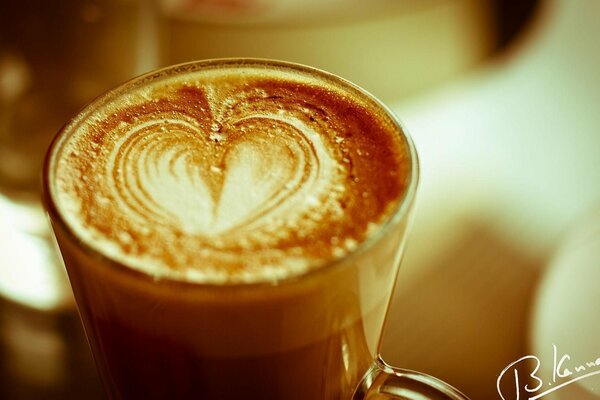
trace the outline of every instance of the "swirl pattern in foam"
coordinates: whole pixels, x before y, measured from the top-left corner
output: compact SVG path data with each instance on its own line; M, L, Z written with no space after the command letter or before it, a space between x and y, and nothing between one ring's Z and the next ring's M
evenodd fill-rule
M135 80L99 99L67 126L56 144L57 150L50 161L51 193L68 227L88 245L123 264L157 277L211 283L273 281L300 274L352 250L393 212L407 188L410 172L408 149L396 123L373 100L353 87L294 68L243 64L198 67L174 74L172 69L155 77Z

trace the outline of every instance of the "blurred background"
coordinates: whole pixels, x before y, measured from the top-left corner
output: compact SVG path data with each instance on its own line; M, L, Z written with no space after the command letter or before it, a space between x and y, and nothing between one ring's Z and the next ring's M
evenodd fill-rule
M371 0L68 0L1 0L0 5L0 399L98 399L102 396L65 275L51 241L38 195L41 160L52 136L68 118L89 100L125 79L161 66L203 58L251 56L281 59L315 66L340 75L366 88L392 107L412 134L421 157L422 179L413 228L388 321L382 352L388 363L429 373L453 384L475 400L499 398L495 380L507 365L529 353L541 357L543 373L552 375L552 343L582 362L600 357L600 327L595 311L600 304L596 282L600 282L600 128L600 23L600 3L596 0ZM553 399L600 399L600 381L592 376L546 395Z

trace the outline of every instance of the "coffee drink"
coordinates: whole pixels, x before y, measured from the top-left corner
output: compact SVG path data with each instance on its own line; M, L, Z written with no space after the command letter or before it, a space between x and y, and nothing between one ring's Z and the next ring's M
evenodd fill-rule
M398 124L381 105L363 91L335 76L296 65L256 60L217 60L176 66L133 80L97 99L66 126L52 145L45 168L45 199L98 368L110 399L188 398L337 399L349 396L376 354L398 264L406 223L406 210L411 204L416 176L413 151Z

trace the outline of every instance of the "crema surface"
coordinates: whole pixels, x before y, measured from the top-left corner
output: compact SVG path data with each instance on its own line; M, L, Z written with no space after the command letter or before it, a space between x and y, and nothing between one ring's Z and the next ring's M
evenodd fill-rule
M64 129L50 163L51 194L68 228L88 246L123 265L162 278L208 283L270 282L301 274L344 256L365 241L396 210L409 184L411 163L408 147L399 127L375 101L352 86L316 72L248 63L222 65L170 70L126 84L97 100Z

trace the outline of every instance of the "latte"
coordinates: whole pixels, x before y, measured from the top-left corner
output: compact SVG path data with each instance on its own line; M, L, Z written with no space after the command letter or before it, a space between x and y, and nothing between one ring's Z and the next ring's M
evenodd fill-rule
M395 281L417 182L415 153L400 126L380 103L355 86L327 73L292 64L257 60L215 60L175 66L128 82L91 103L60 132L49 151L44 172L44 198L103 385L109 399L211 399L336 400L350 398L378 352L382 329Z
M352 85L328 75L287 66L267 67L258 62L228 62L214 66L198 64L182 66L133 82L107 94L67 125L49 162L50 193L67 225L85 244L124 265L157 278L216 284L278 281L304 273L348 254L380 227L399 206L409 183L411 163L408 147L396 123L377 102Z

